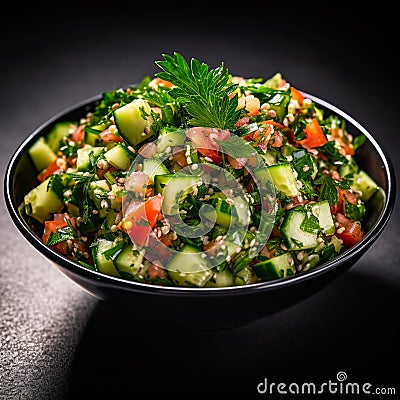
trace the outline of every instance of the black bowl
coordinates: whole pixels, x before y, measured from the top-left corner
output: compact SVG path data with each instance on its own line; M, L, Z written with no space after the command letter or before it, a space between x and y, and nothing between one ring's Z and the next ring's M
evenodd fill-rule
M166 287L132 282L91 271L71 261L44 245L40 238L40 232L35 232L20 215L18 208L25 194L36 185L35 171L27 151L38 137L46 135L54 123L66 120L78 120L93 108L100 95L88 99L65 110L47 121L34 131L18 148L9 162L5 177L5 198L9 213L19 231L36 249L64 274L81 287L99 299L113 302L117 305L127 307L135 319L160 321L197 329L217 329L233 327L249 323L291 306L315 294L354 265L383 231L391 215L395 201L395 177L392 166L385 153L370 133L352 118L337 108L305 92L304 95L316 103L327 115L333 113L345 118L348 130L355 136L364 133L368 140L359 150L356 159L359 165L368 172L381 188L368 202L364 226L364 237L359 243L333 260L311 270L287 278L244 286L221 288L194 288Z

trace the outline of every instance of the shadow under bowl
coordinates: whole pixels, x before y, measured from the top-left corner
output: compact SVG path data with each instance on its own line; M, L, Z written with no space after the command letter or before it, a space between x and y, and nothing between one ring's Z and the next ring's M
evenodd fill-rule
M249 285L223 288L194 288L168 287L145 284L124 280L92 271L83 267L52 250L41 242L41 232L35 231L23 218L18 210L25 194L37 184L36 173L28 153L30 146L41 136L45 136L54 124L61 121L78 120L92 110L100 95L90 98L61 112L38 127L16 150L9 162L6 172L4 186L6 203L10 216L23 237L27 240L62 273L82 288L99 299L112 302L131 311L127 318L178 325L191 329L225 329L250 323L287 308L315 294L354 265L380 235L385 227L391 215L395 202L395 176L392 165L385 153L371 134L350 116L334 106L314 96L304 93L309 98L327 115L335 114L345 119L347 128L354 136L364 134L368 140L357 150L356 161L379 185L379 189L366 205L367 210L363 222L364 236L362 240L333 260L311 270L286 278Z

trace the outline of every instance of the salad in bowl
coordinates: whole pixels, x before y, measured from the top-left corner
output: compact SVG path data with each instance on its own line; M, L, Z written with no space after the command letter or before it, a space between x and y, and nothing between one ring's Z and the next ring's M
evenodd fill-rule
M231 75L222 62L215 70L194 58L188 62L177 52L155 63L161 70L154 76L146 76L140 83L103 93L92 109L78 120L58 121L46 135L37 139L29 149L29 155L36 170L37 184L25 195L19 211L39 233L43 243L68 259L88 269L124 280L163 286L206 288L240 286L285 278L304 273L332 260L361 241L364 234L363 218L368 209L368 202L379 189L378 184L356 161L357 150L367 139L362 133L354 137L347 129L345 119L332 112L328 114L309 97L285 80L280 72L273 74L267 79Z

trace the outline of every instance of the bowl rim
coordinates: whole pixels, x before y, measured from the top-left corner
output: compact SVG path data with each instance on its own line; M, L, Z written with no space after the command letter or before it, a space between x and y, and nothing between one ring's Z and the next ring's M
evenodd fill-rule
M4 181L5 200L9 215L20 232L33 246L41 255L65 269L70 273L79 275L84 278L96 281L97 285L102 284L124 290L163 295L202 297L207 296L244 295L259 291L272 290L296 284L303 281L308 281L328 272L349 261L355 256L361 256L364 250L377 239L387 224L394 208L396 193L396 183L393 165L386 152L372 135L361 124L348 114L334 105L309 93L301 91L304 96L317 104L342 117L367 137L380 157L382 162L388 184L384 207L377 220L364 236L361 241L332 260L305 272L296 274L289 277L245 285L216 288L198 288L156 285L130 281L87 269L46 246L28 227L19 216L18 205L14 204L13 195L13 177L19 160L36 138L40 137L44 130L66 115L80 108L93 106L95 102L101 99L102 93L92 96L63 109L38 126L16 149L7 165Z

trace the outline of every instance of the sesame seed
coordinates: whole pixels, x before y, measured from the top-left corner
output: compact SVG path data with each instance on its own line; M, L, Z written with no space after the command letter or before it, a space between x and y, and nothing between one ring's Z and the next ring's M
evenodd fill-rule
M303 269L305 271L307 271L311 266L311 264L310 263L306 263Z
M205 258L208 256L204 253L201 253L200 257L201 255L201 258Z
M269 116L273 118L276 117L276 112L273 110L269 110L268 113Z
M229 198L228 198L225 200L227 204L232 205L234 205L235 204L233 199Z
M337 229L337 233L340 234L344 232L345 231L345 227L342 227Z
M213 195L214 191L214 189L210 187L208 190L208 195Z
M80 237L83 242L87 242L88 239L87 236L82 236Z
M339 227L339 223L337 222L334 223L335 228L338 228Z
M288 113L287 116L287 117L290 123L291 121L291 124L294 120L295 119L293 114L292 113Z
M269 110L270 108L270 104L268 103L263 103L261 106L261 110Z
M284 118L283 123L283 124L286 128L287 126L288 128L289 122L287 118Z
M209 157L207 156L203 159L208 162L213 163L213 160Z
M306 172L310 170L310 167L307 165L306 164L303 168L303 172Z
M227 264L228 263L231 261L231 256L228 255L225 260L226 260Z
M110 227L110 231L112 232L116 232L118 228L119 227L115 224L114 224Z
M108 206L108 202L104 199L102 200L101 200L100 204L101 208L107 208Z
M113 109L111 110L114 110L120 107L120 104L118 103L114 103L111 108Z
M192 170L197 170L199 166L197 165L199 164L193 164L192 166Z
M92 211L92 215L93 214L95 215L99 213L97 209L93 209Z
M287 251L288 250L287 246L283 243L281 243L280 246L282 250Z
M305 255L303 251L300 251L297 255L297 259L300 261L302 261L304 257L304 255Z
M84 257L88 259L89 257L89 253L85 251L83 254Z
M130 152L135 153L136 152L134 148L133 147L129 145L128 147L127 145L127 148Z
M144 130L144 132L147 136L150 132L150 128L149 127L145 127Z
M66 199L67 198L71 196L72 195L72 191L73 190L69 189L65 191L63 195Z
M170 146L168 146L165 150L165 151L168 155L169 152L170 154L172 150Z

